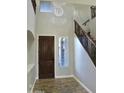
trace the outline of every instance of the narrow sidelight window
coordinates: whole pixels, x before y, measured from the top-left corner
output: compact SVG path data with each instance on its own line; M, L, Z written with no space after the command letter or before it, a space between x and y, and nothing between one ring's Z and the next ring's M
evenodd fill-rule
M62 67L68 67L69 63L69 56L67 55L69 55L68 42L68 37L60 37L59 40L59 66Z

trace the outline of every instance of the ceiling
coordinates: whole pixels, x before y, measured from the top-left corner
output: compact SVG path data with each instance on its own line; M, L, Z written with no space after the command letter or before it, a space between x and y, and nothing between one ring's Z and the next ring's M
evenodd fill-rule
M76 4L81 4L92 5L96 5L96 0L59 0L62 1L69 3ZM37 5L39 5L40 1L59 1L57 0L36 0Z

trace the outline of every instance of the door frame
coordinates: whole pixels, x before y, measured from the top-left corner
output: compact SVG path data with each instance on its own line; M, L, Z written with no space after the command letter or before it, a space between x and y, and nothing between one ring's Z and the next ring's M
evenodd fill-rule
M36 46L37 46L36 49L36 65L37 63L36 67L36 71L37 71L36 75L37 75L36 79L39 79L39 60L38 59L39 55L39 51L38 53L39 49L39 36L53 36L54 38L54 78L56 78L56 36L55 35L43 34L39 34L41 35L37 35L36 38L36 43L37 41Z

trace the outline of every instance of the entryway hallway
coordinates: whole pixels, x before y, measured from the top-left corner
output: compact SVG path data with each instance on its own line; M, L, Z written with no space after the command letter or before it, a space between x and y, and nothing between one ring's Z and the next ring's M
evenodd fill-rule
M96 70L95 63L96 65L95 58L95 52L96 48L95 44L96 40L96 29L95 4L95 0L91 0L93 1L91 3L87 2L87 3L82 0L78 1L79 0L70 0L62 1L63 3L59 2L59 0L28 0L28 17L27 15L28 20L27 25L28 25L27 30L27 92L30 93L36 92L35 93L41 92L44 93L96 93ZM66 77L72 77L75 79L68 78ZM65 78L63 79L56 79L58 78ZM50 78L54 78L55 79L50 79ZM84 91L87 90L88 92ZM47 81L48 79L49 83ZM90 11L93 10L95 11Z

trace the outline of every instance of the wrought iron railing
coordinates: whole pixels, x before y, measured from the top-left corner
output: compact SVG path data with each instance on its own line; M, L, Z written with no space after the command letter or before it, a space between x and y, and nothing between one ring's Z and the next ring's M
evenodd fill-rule
M84 48L87 52L89 56L96 67L96 40L95 40L90 36L90 32L86 33L76 21L74 19L75 27L75 33L77 36L80 42Z

